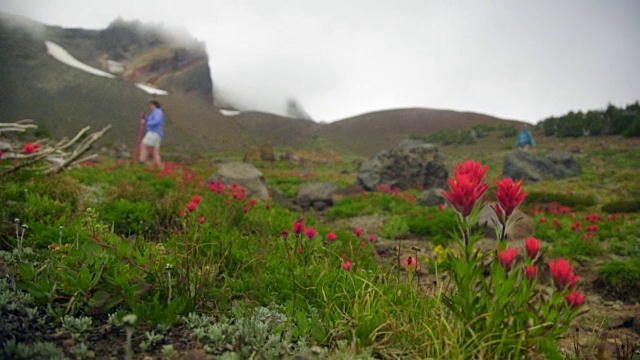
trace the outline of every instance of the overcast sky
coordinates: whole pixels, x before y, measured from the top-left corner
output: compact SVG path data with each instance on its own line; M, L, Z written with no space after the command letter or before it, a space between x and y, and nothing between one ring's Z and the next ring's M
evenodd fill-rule
M214 84L223 96L247 108L284 114L287 98L295 97L315 120L331 121L368 111L402 107L423 107L473 111L535 123L543 118L573 110L603 108L608 103L623 105L640 99L640 0L586 0L566 1L546 0L462 1L398 0L252 0L164 1L112 0L98 1L76 0L0 0L0 11L23 15L50 25L101 29L118 17L185 27L192 35L207 44Z

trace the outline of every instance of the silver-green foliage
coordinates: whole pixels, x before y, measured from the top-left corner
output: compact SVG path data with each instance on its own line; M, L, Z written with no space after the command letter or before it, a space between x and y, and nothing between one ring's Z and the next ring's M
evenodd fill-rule
M76 318L72 316L66 316L62 317L62 325L64 329L71 333L74 339L80 339L83 333L87 332L90 328L92 324L92 318L84 316Z
M139 346L142 350L146 351L151 349L155 347L157 343L164 339L164 335L160 334L156 334L154 330L150 332L148 330L145 334L146 339L141 342Z
M4 343L3 348L4 351L0 355L6 354L8 358L20 360L53 360L64 359L64 357L54 344L49 342L37 342L29 344L22 343L18 343L14 340L10 340Z
M183 318L183 322L205 345L205 350L210 353L221 354L231 359L238 358L248 358L254 354L258 354L259 358L270 359L282 358L286 353L290 335L283 329L288 317L276 309L259 307L246 311L237 308L233 309L234 319L223 317L217 322L213 323L209 316L190 314ZM298 342L297 348L306 347L304 343ZM225 349L233 349L234 351L225 353Z
M15 289L11 285L7 279L0 279L0 316L4 311L10 312L15 311L18 309L25 308L33 304L34 300L31 294Z

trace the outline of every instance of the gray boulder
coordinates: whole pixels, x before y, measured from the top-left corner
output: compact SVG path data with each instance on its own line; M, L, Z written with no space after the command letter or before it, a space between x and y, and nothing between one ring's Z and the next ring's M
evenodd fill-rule
M526 181L535 182L543 180L562 178L578 175L581 171L581 166L569 153L563 152L553 153L543 156L536 155L525 151L514 151L505 155L504 165L502 175L504 177L509 177L513 179L523 179Z
M426 190L420 195L418 199L418 203L423 206L435 206L446 203L445 197L442 194L443 189L437 188L433 188L435 189L430 189Z
M532 236L535 231L535 223L531 217L518 209L515 209L509 219L507 237L508 241L522 240ZM484 235L488 238L497 239L497 236L495 228L498 223L498 218L491 206L492 205L485 205L480 212L478 224L485 227L485 231Z
M332 194L340 188L333 182L315 182L313 183L306 183L302 185L296 198L296 204L305 209L312 207L317 210L323 210L328 207L333 205Z
M264 201L269 198L269 193L266 185L266 181L263 175L256 167L251 164L239 162L220 163L217 172L212 175L209 180L214 182L219 181L225 184L237 183L247 189L249 196L252 196L259 200Z
M359 167L357 182L367 190L375 190L377 186L382 184L403 189L408 189L420 185L429 188L446 186L446 182L448 175L443 158L440 154L436 145L426 143L420 140L403 140L396 148L383 151L363 162Z

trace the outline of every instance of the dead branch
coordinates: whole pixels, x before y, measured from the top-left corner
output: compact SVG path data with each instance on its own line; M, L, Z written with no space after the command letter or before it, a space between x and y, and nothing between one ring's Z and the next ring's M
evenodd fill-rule
M22 169L29 170L47 175L59 173L65 169L79 164L92 159L96 156L94 155L83 156L90 150L92 145L106 134L111 128L110 124L101 130L82 138L88 132L90 128L86 127L82 129L70 140L65 138L55 143L46 139L42 139L32 145L39 147L30 153L25 153L25 149L21 144L3 142L0 154L0 159L6 160L7 159L13 160L10 164L4 165L0 161L0 176L9 174ZM23 120L13 123L0 123L0 134L7 131L22 132L31 129L36 129L38 125L32 124L32 120ZM45 163L39 167L33 165Z

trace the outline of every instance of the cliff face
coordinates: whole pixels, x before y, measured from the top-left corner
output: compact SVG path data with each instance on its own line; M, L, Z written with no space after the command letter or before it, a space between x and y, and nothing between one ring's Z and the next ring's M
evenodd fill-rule
M212 84L208 63L208 58L204 43L197 41L185 32L178 29L168 30L158 26L145 25L137 21L128 22L118 19L110 24L107 29L99 32L96 37L96 48L102 68L106 71L119 74L128 81L149 84L171 92L181 92L213 103Z
M21 17L0 12L0 122L10 122L27 118L35 120L42 130L56 139L73 134L86 125L98 130L109 123L113 126L103 141L114 144L126 143L134 147L139 126L139 113L148 111L148 102L152 98L159 100L165 109L166 121L166 149L214 149L229 150L241 148L246 137L236 119L222 116L213 105L212 85L205 46L184 31L143 24L137 21L126 22L118 19L103 30L70 29L47 25Z

